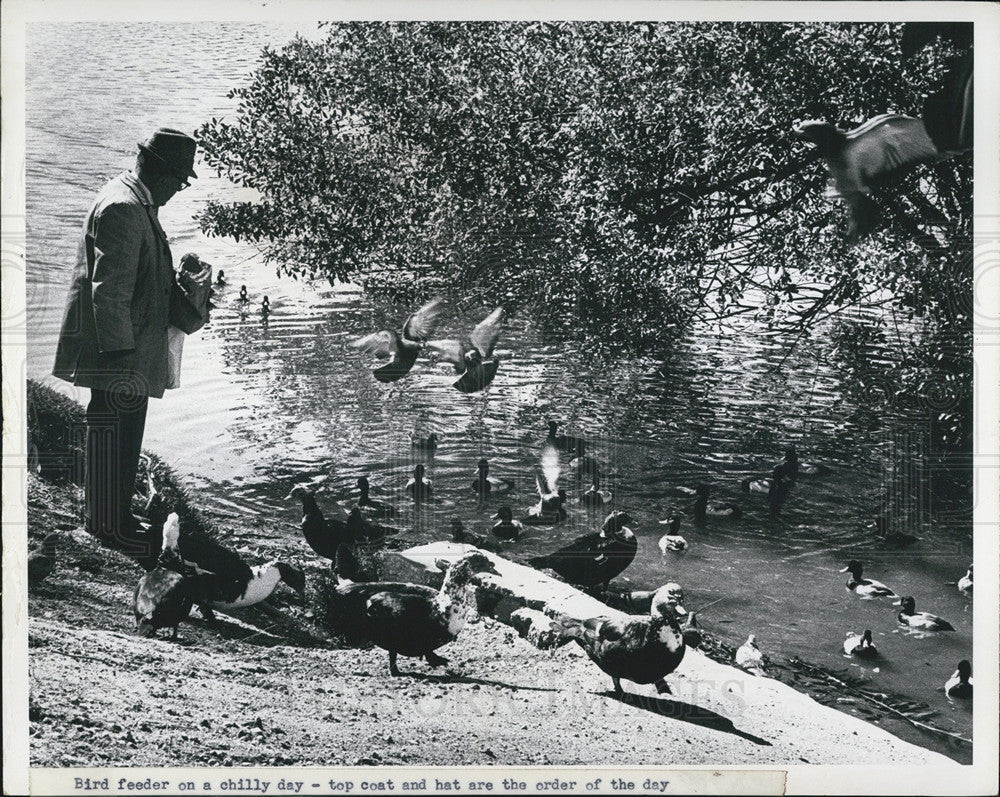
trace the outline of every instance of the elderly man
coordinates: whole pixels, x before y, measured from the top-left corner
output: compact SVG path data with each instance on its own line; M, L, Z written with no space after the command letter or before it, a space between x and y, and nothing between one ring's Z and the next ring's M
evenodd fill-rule
M179 272L175 272L167 238L157 218L157 210L188 185L188 179L197 177L193 169L196 141L180 131L163 128L140 145L134 171L121 174L102 188L84 224L56 354L54 375L92 391L87 411L86 524L88 532L141 558L157 555L130 511L149 397L161 398L166 388L176 386L176 375L170 367L170 327L192 334L206 322L211 268L186 255Z

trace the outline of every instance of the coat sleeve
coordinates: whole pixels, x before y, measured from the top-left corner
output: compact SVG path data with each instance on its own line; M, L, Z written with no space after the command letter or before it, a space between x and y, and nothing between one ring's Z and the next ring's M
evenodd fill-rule
M92 300L98 347L100 352L116 352L134 349L132 329L131 305L139 262L142 235L140 221L137 215L143 209L127 203L117 203L106 206L95 217L91 234L93 250Z

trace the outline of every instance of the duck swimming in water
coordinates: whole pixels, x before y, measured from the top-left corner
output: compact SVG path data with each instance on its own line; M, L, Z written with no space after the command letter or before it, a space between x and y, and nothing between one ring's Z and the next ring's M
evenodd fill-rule
M703 524L708 517L720 517L736 519L742 516L742 509L737 505L730 502L718 502L710 504L708 500L711 490L708 484L701 483L696 488L696 497L693 507L693 515L696 522Z
M961 578L957 583L958 590L964 595L969 596L973 594L973 565L970 564L967 571L966 575Z
M897 616L898 622L903 625L916 630L933 632L950 631L955 631L954 627L947 621L935 615L925 612L915 612L915 601L913 597L906 596L892 604L902 607Z
M360 476L356 483L360 493L357 505L366 516L374 518L383 518L395 516L396 512L392 506L384 502L371 498L370 493L370 484L367 476Z
M426 438L414 438L411 442L411 448L420 451L433 455L437 449L438 443L438 434L432 433Z
M851 578L846 583L846 588L861 597L867 599L882 597L899 597L894 591L879 581L862 577L863 567L861 562L857 560L852 560L839 572L843 573L847 572L851 574Z
M547 445L542 448L539 466L536 472L536 487L539 498L539 502L531 508L522 522L534 525L551 525L559 522L568 516L564 506L567 497L566 490L556 487L561 471L558 452L552 447Z
M478 552L470 552L454 562L447 570L441 589L401 582L376 582L339 584L331 595L329 617L334 630L354 642L369 641L389 652L389 669L392 676L398 676L397 656L423 657L432 668L448 662L434 651L455 639L465 625L468 613L476 606L474 577L482 573L498 573L487 556Z
M243 304L249 303L249 299L246 285L241 285L238 301Z
M582 586L594 586L600 584L606 590L610 581L626 569L634 560L637 549L636 537L626 524L634 522L629 514L617 510L607 517L600 532L583 535L567 545L547 555L531 558L528 563L539 569L551 569L570 583Z
M413 475L405 488L406 492L410 495L416 503L420 503L429 500L432 494L432 488L430 480L424 478L426 470L424 463L419 463L414 466Z
M500 363L499 359L492 355L506 317L503 308L499 307L477 325L466 338L434 341L428 341L427 346L453 365L456 373L461 374L460 378L452 385L462 393L476 392L485 388L493 381Z
M491 530L493 534L502 540L512 541L516 540L520 537L524 530L523 524L519 521L513 519L513 514L510 506L504 505L499 508L494 518L497 522L492 526Z
M223 286L227 284L225 277L224 270L220 269L217 274L215 284L219 286Z
M265 318L269 315L270 311L270 303L269 298L266 294L263 298L261 307L260 312Z
M557 421L551 420L548 423L548 434L544 445L553 447L559 452L573 455L576 457L580 457L584 456L586 448L586 441L582 438L570 435L557 434L558 428Z
M591 508L599 508L612 501L614 496L612 492L608 490L601 490L599 486L600 474L596 466L592 472L592 481L591 485L581 496L581 503Z
M848 656L854 656L866 659L873 659L878 657L878 652L873 643L871 630L865 630L862 635L858 635L851 633L847 636L843 646L844 654Z
M461 520L457 518L451 520L451 540L462 545L472 546L480 549L496 553L500 552L500 545L494 540L477 534L471 533L466 531Z
M945 693L950 698L967 699L971 700L973 697L973 681L971 677L972 670L971 663L967 660L963 660L959 662L957 669L944 685Z
M656 683L657 692L670 693L669 687L663 679L675 670L683 659L686 647L683 634L677 619L687 614L682 605L657 592L652 602L649 616L621 618L597 617L582 621L562 615L553 620L552 630L562 636L574 639L601 670L612 677L616 695L620 698L624 693L621 678L640 684Z
M390 330L384 330L370 334L351 343L352 347L380 359L388 358L389 362L385 365L373 370L373 374L378 381L385 383L397 381L409 373L416 361L418 356L439 322L445 308L445 301L441 298L435 298L421 307L407 319L400 334Z
M669 525L668 532L661 537L659 541L659 547L663 556L669 551L679 552L687 549L688 544L684 537L677 534L681 522L679 516L674 515L665 520L661 520L660 523Z

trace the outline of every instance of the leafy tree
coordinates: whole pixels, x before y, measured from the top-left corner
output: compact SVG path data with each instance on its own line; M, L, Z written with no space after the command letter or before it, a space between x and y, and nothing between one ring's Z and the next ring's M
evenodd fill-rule
M199 132L206 160L224 176L261 194L258 202L210 203L201 220L206 232L251 240L287 275L336 279L417 276L490 303L499 297L567 330L595 331L628 345L661 346L696 320L752 314L807 335L822 319L853 304L882 305L934 333L904 387L916 396L929 369L950 375L957 397L941 423L961 439L968 430L971 371L971 154L916 170L892 186L883 229L854 248L845 244L843 210L824 198L825 170L812 147L792 139L795 119L823 117L845 129L888 110L915 115L955 54L941 41L905 62L898 51L902 27L894 24L529 22L491 23L350 23L325 25L321 41L297 39L279 50L267 49L247 86L232 90L240 109L235 120L212 119Z

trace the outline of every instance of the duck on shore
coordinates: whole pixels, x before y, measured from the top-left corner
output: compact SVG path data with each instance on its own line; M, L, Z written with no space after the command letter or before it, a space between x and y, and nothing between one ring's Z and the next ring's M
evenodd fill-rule
M285 499L299 498L303 509L301 527L305 541L320 557L330 560L332 566L335 562L339 545L353 541L347 527L346 519L332 518L328 520L319 508L313 491L307 484L300 484L293 487Z
M502 505L498 510L494 518L497 522L492 525L491 532L501 540L513 541L520 537L524 530L523 524L519 521L513 519L513 513L510 505Z
M179 623L188 617L191 609L195 603L206 604L210 598L208 579L188 576L188 570L178 550L179 532L179 516L175 513L170 513L163 527L163 547L156 566L140 578L133 595L133 610L139 632L148 636L155 636L157 629L172 628L171 640L177 638Z
M261 602L270 596L279 583L284 583L297 592L300 597L304 596L305 584L305 576L301 569L280 561L274 561L267 564L251 567L251 577L242 592L234 596L222 595L213 591L206 605L211 609L218 609L223 611L251 606ZM206 615L205 606L201 605L201 610L206 619L211 619L210 614Z
M59 541L59 535L53 532L46 534L38 548L29 551L27 561L28 584L29 588L36 586L46 579L55 570L57 545Z
M851 577L846 583L846 588L864 599L871 599L879 597L899 597L894 591L878 580L862 578L863 564L857 560L851 560L839 573L850 573Z
M436 650L454 640L465 625L468 613L475 608L475 588L473 580L477 574L498 573L488 558L480 552L470 552L454 562L447 570L442 587L438 590L426 586L400 582L377 582L338 584L333 591L329 615L334 629L353 642L371 642L389 652L389 670L394 677L400 675L397 663L397 656L424 658L432 668L447 663L447 659L436 654Z
M673 672L683 659L686 647L683 633L677 618L687 615L682 605L661 588L652 599L649 616L624 619L601 617L579 620L562 615L553 620L553 631L576 641L598 667L612 678L616 695L620 697L624 694L621 678L640 684L655 683L658 693L669 693L670 689L664 680L665 676Z
M899 599L893 605L902 607L897 616L899 623L912 629L930 632L955 631L955 629L948 621L927 612L915 612L915 601L913 597L907 596Z
M397 381L408 374L416 362L418 356L439 322L445 308L445 301L441 298L435 298L422 306L407 319L400 333L390 330L384 330L370 334L352 342L352 347L380 359L389 359L388 363L373 370L373 374L378 381L385 383Z
M972 670L971 663L967 660L963 660L959 662L957 670L955 671L945 684L945 693L949 698L972 699L973 695L973 681L971 677Z
M873 659L878 657L878 652L873 643L871 630L866 630L860 635L849 633L844 643L843 648L845 655L868 659Z
M755 675L762 676L766 674L764 667L764 662L763 655L758 646L754 634L749 634L747 640L736 650L734 658L736 664L743 669L748 671Z
M627 513L618 510L607 517L600 532L583 535L567 545L549 554L531 558L528 563L539 569L551 569L570 583L582 586L595 586L599 584L606 590L610 581L626 569L634 560L638 546L635 535L626 524L634 521Z

